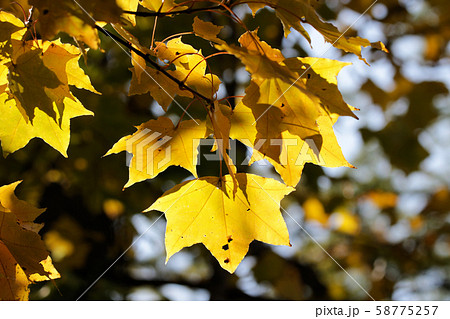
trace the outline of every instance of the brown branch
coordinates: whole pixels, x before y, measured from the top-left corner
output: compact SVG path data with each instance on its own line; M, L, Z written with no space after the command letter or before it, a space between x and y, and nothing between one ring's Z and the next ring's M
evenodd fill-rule
M190 14L198 12L214 10L218 10L222 9L223 5L218 5L216 6L200 8L191 8L184 10L175 11L161 12L144 12L126 11L122 11L124 12L122 13L129 14L141 17L163 17L178 14Z

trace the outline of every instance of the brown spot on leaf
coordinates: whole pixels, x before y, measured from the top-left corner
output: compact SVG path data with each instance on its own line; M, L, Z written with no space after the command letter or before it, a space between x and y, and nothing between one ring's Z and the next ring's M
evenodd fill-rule
M225 262L226 264L230 262L230 259L228 258L224 260L224 264Z
M222 249L226 251L229 250L229 245L227 244L223 246L222 245Z
M231 235L227 237L229 238L227 239L229 244L231 242L233 241L233 240Z

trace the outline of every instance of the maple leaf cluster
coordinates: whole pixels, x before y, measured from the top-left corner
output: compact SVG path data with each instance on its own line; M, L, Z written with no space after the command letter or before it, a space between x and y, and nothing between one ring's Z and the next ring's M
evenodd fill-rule
M66 157L70 138L70 119L84 115L92 115L71 92L71 86L97 93L78 62L87 48L100 49L99 31L129 48L132 60L130 95L149 93L164 110L175 104L187 111L190 105L181 105L174 97L180 96L201 104L205 110L203 118L180 119L177 124L165 115L138 125L136 133L123 137L106 155L127 151L133 155L129 168L129 180L125 187L156 177L170 166L177 165L191 172L194 179L176 186L162 195L148 210L164 211L167 220L166 241L167 259L181 249L202 242L226 270L233 273L245 256L252 241L257 240L276 245L290 245L288 232L280 210L280 200L295 189L301 177L303 166L308 162L328 167L351 166L344 158L333 131L333 126L340 116L355 117L353 108L344 101L337 87L337 75L348 63L320 58L285 58L280 51L259 38L257 30L243 32L237 44L229 44L220 37L221 27L194 17L192 22L193 34L210 42L220 54L227 54L238 58L252 77L244 95L234 108L225 99L218 100L217 93L221 84L220 78L209 71L208 60L200 50L184 42L182 36L171 37L167 40L153 42L150 48L145 47L125 27L136 26L136 14L140 5L148 16L162 17L205 10L226 11L238 22L232 8L247 4L254 16L263 7L272 8L283 24L286 36L294 29L311 41L303 25L310 24L336 47L361 57L361 48L369 46L384 50L383 43L373 43L361 38L344 36L332 25L321 20L310 1L296 0L222 1L194 1L188 5L179 1L146 0L70 1L31 0L19 2L22 8L31 12L27 22L20 21L15 5L1 0L2 7L16 10L0 11L0 140L5 156L22 148L33 138L40 138ZM252 174L240 173L230 154L230 139L238 140L254 151L250 163L264 159L270 161L285 183ZM229 173L198 178L196 170L200 141L210 137L214 139L213 151L217 151ZM8 238L2 231L0 235L1 261L17 259L6 271L16 273L16 280L26 283L31 277L26 271L18 273L23 264L8 245ZM73 37L78 47L54 39L61 31ZM2 202L1 214L12 220L14 210ZM102 28L110 23L118 36ZM13 291L20 288L11 288L11 296L24 296ZM17 215L18 220L30 220Z
M257 240L276 245L289 245L289 236L284 222L280 223L280 201L299 183L304 165L308 162L327 167L353 166L344 158L333 131L333 125L340 116L354 116L354 108L345 103L337 87L337 75L348 63L320 58L285 58L280 50L271 47L259 38L256 31L245 32L239 39L239 46L227 43L218 36L223 27L195 18L193 22L194 34L213 43L216 49L235 56L244 64L252 79L242 99L234 108L214 98L221 82L215 75L207 74L207 59L202 52L183 42L181 36L163 43L158 42L149 54L171 66L175 66L175 71L166 71L180 82L167 84L167 75L154 68L146 66L144 57L134 55L129 95L149 93L167 111L170 98L177 95L197 98L177 84L185 84L208 99L205 104L206 118L185 120L174 125L170 119L163 116L140 125L135 133L121 139L106 155L127 151L133 155L129 168L130 172L126 188L141 181L153 178L172 165L180 166L191 172L196 179L176 186L167 192L148 209L163 211L168 221L166 235L167 259L182 248L202 242L213 254L224 269L233 272L245 256L252 241ZM250 164L263 159L268 160L280 175L284 183L250 174L238 173L235 164L229 155L230 139L238 140L253 150ZM309 22L337 47L361 57L361 48L372 44L364 39L343 37L335 27L320 20L312 7L301 1L292 1L297 9L296 14L304 12ZM227 167L229 175L198 178L196 168L200 140L212 136L216 141L215 147ZM273 7L284 24L287 37L292 26L310 40L301 24L305 19L292 14L283 14L289 7L286 1L261 1L257 3L248 3L254 14L263 6ZM162 144L160 138L149 136L149 132L171 138ZM142 47L136 39L128 38L135 48ZM385 49L381 43L374 43L374 47ZM164 150L172 152L169 161Z

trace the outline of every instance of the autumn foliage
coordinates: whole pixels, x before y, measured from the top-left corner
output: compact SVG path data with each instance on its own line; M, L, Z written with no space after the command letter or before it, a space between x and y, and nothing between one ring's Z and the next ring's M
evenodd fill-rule
M134 133L119 140L105 155L131 152L127 188L139 182L155 178L170 166L179 166L190 172L195 178L172 187L147 209L165 213L167 224L165 240L167 259L185 247L202 242L224 269L233 273L247 253L250 243L255 240L275 245L290 245L289 234L280 210L280 201L295 189L300 180L304 164L311 163L327 167L354 167L344 158L332 127L341 115L356 118L355 108L345 102L337 86L337 75L348 63L321 58L305 57L285 57L280 50L261 39L257 28L250 31L233 10L242 7L250 8L254 17L263 7L269 7L282 23L285 36L295 31L311 41L304 25L309 24L336 48L354 54L367 63L361 55L361 47L370 47L387 51L381 42L371 43L365 39L348 36L319 17L315 9L315 1L302 0L212 1L155 0L63 1L29 0L16 3L1 0L0 23L0 139L4 157L23 148L34 138L40 138L66 158L70 140L70 120L76 117L94 115L72 94L75 88L99 94L79 64L89 50L101 50L100 32L124 47L132 61L129 95L149 94L166 112L169 108L182 108L183 114L177 123L165 115L142 122ZM17 200L14 195L15 184L0 188L0 300L27 299L27 287L30 282L59 278L38 234L39 225L33 223L34 219L43 212ZM222 55L230 55L241 62L251 77L244 96L217 98L223 75L211 73L210 64ZM149 47L132 34L137 16L158 17L158 23L170 23L171 16L187 14L192 18L189 26L180 26L180 30L190 29L188 33L174 35L166 39L152 39ZM238 171L237 164L230 154L230 139L236 140L253 150L250 164L265 159L272 164L284 182ZM213 139L213 150L220 155L220 175L198 177L196 166L201 140ZM242 31L237 43L228 43L221 38L222 26L215 25L198 15L205 12L224 15ZM205 40L204 45L215 49L215 54L204 56L201 48L194 47L184 39L193 35ZM189 115L192 109L202 110L196 118Z

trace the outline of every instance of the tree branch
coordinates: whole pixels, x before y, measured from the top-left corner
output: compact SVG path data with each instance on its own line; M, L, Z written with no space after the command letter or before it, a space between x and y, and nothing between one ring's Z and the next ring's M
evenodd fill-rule
M141 57L156 69L178 85L180 89L189 91L196 97L205 100L209 105L213 103L213 100L205 96L193 89L188 86L182 81L179 80L169 73L157 63L151 59L149 55L142 52L134 47L128 42L106 30L103 28L96 25L96 29L107 36L121 44Z
M129 14L141 17L163 17L178 14L190 14L198 12L213 10L219 10L223 8L222 4L217 6L198 8L191 8L184 10L175 11L161 12L143 12L127 11L123 11L123 13L128 14Z

